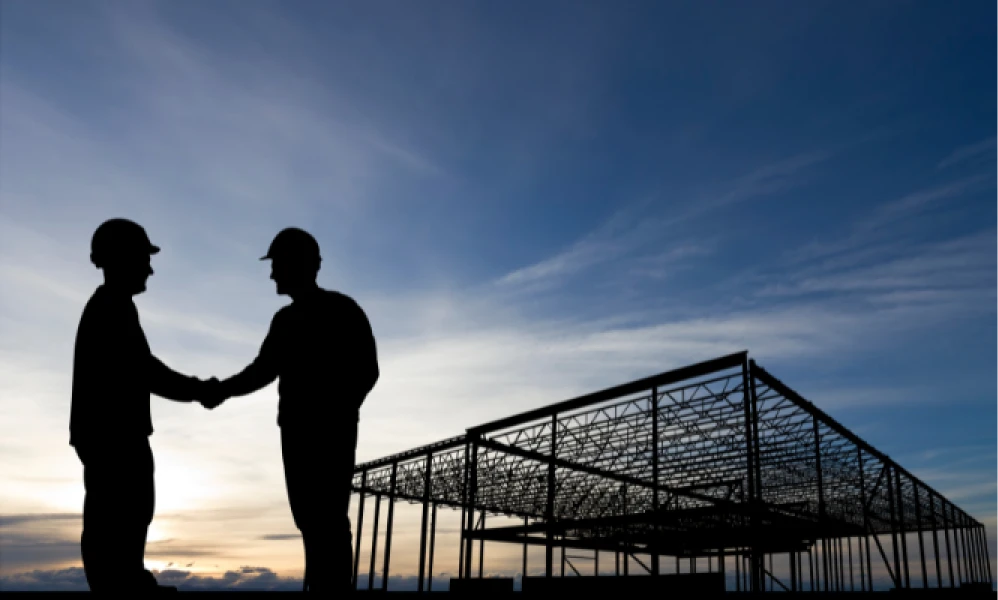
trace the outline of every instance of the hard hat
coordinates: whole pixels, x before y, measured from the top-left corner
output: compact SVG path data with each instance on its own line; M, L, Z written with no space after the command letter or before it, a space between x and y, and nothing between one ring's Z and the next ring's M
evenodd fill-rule
M155 254L159 252L160 248L152 244L144 228L131 220L120 218L113 218L104 222L95 230L91 242L91 260L98 267L102 267L110 260L117 258Z
M294 227L290 227L282 230L277 234L268 249L267 253L261 260L280 258L285 258L298 261L307 260L321 261L319 246L314 237L302 229Z

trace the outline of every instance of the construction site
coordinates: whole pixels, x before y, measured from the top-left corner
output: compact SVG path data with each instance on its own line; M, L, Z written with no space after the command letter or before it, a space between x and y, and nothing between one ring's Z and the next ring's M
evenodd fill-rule
M518 590L525 592L659 590L693 592L869 592L880 589L992 589L992 576L984 525L751 360L744 351L641 379L467 429L463 435L355 466L353 485L354 583L356 590L386 590L391 572L393 522L396 503L416 504L421 510L417 590L432 591L442 584L433 578L439 509L460 511L458 570L447 579L450 590ZM516 578L488 578L484 543L522 547L522 566ZM543 553L543 564L528 564L529 549Z

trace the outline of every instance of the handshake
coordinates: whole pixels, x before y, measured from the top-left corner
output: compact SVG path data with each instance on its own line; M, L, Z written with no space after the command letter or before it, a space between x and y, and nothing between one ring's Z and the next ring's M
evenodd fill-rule
M195 379L194 388L193 399L198 402L205 408L210 410L215 408L231 396L226 389L226 385L215 377L205 380Z

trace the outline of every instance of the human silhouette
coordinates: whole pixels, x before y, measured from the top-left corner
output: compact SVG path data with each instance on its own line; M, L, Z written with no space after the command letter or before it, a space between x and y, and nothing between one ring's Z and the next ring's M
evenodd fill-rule
M355 457L359 409L379 377L375 340L366 314L350 296L321 288L316 281L321 262L318 242L307 232L297 228L286 228L277 234L262 260L270 260L277 294L289 296L293 301L276 313L256 359L241 372L220 382L216 397L201 400L207 408L213 408L229 397L249 394L279 379L278 418L287 491L294 522L302 534L305 557L304 591L343 593L350 591L352 572L352 544L348 510Z
M91 260L104 274L104 283L97 288L82 312L75 344L70 425L70 441L83 465L85 490L81 551L86 578L92 592L143 593L176 591L175 587L158 585L152 573L144 568L144 556L147 531L155 511L154 464L149 438L153 431L150 412L150 393L181 402L189 402L212 389L210 383L174 372L151 353L132 297L145 291L147 278L152 274L151 255L160 252L139 224L125 219L111 219L98 226L91 240Z

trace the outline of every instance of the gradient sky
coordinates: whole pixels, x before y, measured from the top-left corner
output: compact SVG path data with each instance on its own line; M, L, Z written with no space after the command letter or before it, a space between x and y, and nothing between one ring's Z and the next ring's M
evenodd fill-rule
M267 263L257 261L278 229L296 224L315 234L324 250L320 284L352 295L368 312L377 338L382 376L362 409L357 460L368 460L461 433L468 426L744 348L765 368L987 525L991 558L996 557L996 47L994 3L843 2L461 2L89 1L1 0L0 22L0 589L77 589L84 585L78 558L83 471L68 441L72 347L81 310L102 276L88 261L90 235L101 221L118 215L138 220L161 248L147 292L135 299L153 351L176 370L204 377L233 375L254 357L274 312L288 301L274 293ZM274 386L209 411L152 397L158 506L146 565L195 586L295 587L302 553L284 493ZM399 512L392 570L402 576L414 574L415 513ZM496 551L495 573L518 572L517 549L506 563Z

